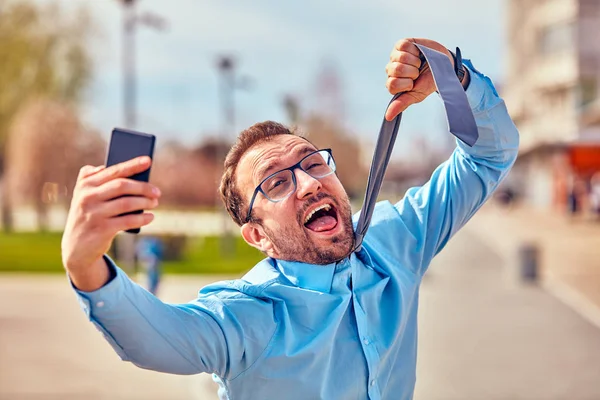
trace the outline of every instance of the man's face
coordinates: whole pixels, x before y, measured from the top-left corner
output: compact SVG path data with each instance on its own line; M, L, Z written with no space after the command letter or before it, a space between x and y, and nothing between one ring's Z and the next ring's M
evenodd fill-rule
M242 234L247 242L265 252L272 258L316 264L328 264L342 259L351 252L354 240L349 199L337 176L333 173L317 180L300 169L294 169L297 187L295 192L280 202L271 202L261 192L257 195L252 208L252 216L260 221L246 224L242 227ZM255 189L264 179L273 173L296 164L305 156L316 149L308 141L293 135L278 135L269 141L257 144L248 150L241 159L237 167L237 184L248 206Z

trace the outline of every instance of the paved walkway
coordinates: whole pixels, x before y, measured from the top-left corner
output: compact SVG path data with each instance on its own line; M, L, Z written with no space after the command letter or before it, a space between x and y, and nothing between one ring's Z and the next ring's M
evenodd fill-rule
M450 242L449 246L436 257L422 286L420 312L418 370L415 400L515 400L519 399L536 400L592 400L600 399L600 330L542 288L535 285L522 285L506 276L510 264L492 248L482 243L478 220L474 220Z
M505 278L506 260L482 241L477 224L484 219L471 222L435 260L424 282L421 295L418 376L415 400L527 399L536 400L562 399L585 400L600 399L600 331L540 287L510 284ZM174 376L141 370L127 363L121 362L101 336L85 319L64 277L58 276L0 275L0 400L143 399L147 400L196 399L216 399L216 388L208 376ZM194 297L197 289L213 279L204 277L167 277L163 294L166 301L185 301Z
M490 203L484 207L469 224L469 228L475 231L480 239L502 256L511 269L512 276L507 275L511 280L518 274L519 250L524 243L534 243L539 249L539 262L540 282L552 293L600 328L600 222L578 219L572 220L564 216L523 207L506 210Z
M122 362L80 310L78 303L65 278L61 276L19 275L0 275L0 400L109 400L175 400L216 399L216 386L208 376L180 376L157 373L140 369L129 363ZM165 282L165 299L184 302L194 297L199 287L215 279L192 277L187 280L170 279Z

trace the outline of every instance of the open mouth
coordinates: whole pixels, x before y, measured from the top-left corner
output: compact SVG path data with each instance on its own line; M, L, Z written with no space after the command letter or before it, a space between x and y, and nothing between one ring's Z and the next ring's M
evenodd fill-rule
M325 203L309 211L304 220L304 226L308 229L315 232L327 232L333 230L338 224L337 212L334 206L328 203Z

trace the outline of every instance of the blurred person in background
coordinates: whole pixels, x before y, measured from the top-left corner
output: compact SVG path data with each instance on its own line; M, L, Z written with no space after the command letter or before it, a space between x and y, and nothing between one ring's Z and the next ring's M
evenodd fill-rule
M478 126L479 139L472 148L457 140L457 147L449 159L437 168L426 185L409 189L404 198L394 205L387 201L378 202L361 249L354 252L354 224L349 199L335 173L335 162L331 150L317 148L279 123L267 121L243 130L227 156L220 191L226 207L245 241L268 256L241 279L219 282L203 287L196 299L186 304L166 304L134 283L106 254L117 232L151 223L152 213L117 217L123 213L139 209L150 210L158 206L159 188L125 178L150 167L150 159L142 158L107 168L87 166L80 171L62 242L63 263L86 314L122 359L143 368L175 374L212 373L222 399L412 399L416 378L418 288L431 260L492 194L516 160L519 139L517 131L490 79L476 70L467 59L459 75ZM386 110L386 119L391 120L411 105L422 101L437 89L429 69L421 60L415 42L444 53L453 62L453 55L440 43L425 39L404 39L395 44L386 68L388 90L391 94L402 93Z
M600 220L600 171L593 174L590 180L590 204L593 215L596 220Z
M567 210L570 217L575 216L578 211L578 197L576 189L575 178L571 177L568 182L567 199Z
M588 192L585 182L581 177L575 175L571 178L568 193L568 208L569 216L573 219L585 213L586 209L585 205L587 192Z
M160 279L162 275L161 270L161 265L163 253L162 243L158 237L140 237L136 246L136 251L137 259L146 273L147 279L147 288L150 293L157 295Z

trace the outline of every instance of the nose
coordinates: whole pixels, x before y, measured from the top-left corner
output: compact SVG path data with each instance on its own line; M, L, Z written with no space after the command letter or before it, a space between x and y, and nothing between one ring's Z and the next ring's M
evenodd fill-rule
M321 182L318 179L314 178L305 172L297 168L294 172L296 177L297 188L296 191L296 195L298 199L302 199L313 195L317 193L321 190L322 186Z

